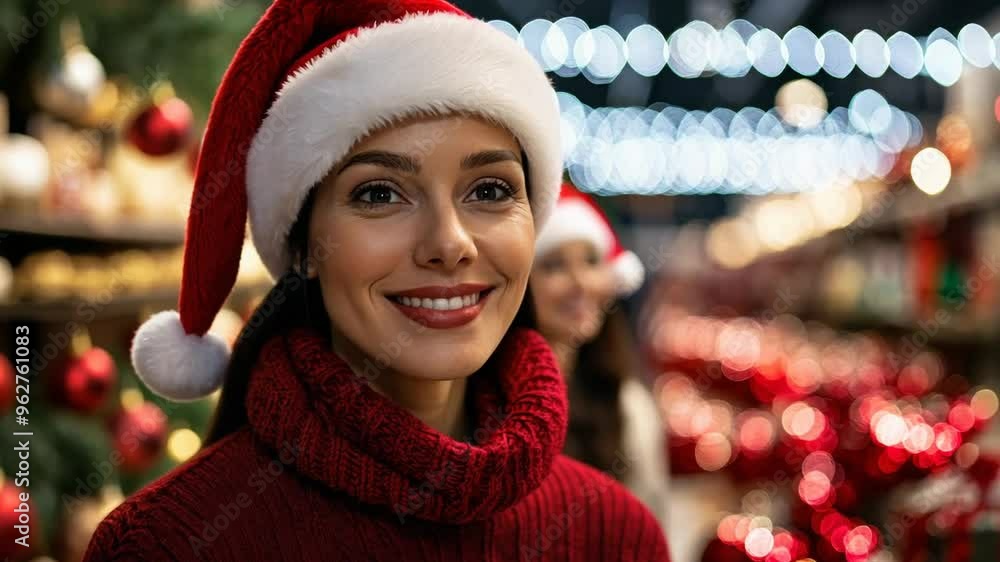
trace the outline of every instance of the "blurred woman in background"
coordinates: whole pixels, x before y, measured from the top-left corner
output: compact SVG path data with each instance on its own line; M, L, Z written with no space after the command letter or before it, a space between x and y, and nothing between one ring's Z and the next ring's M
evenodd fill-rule
M565 183L552 216L536 241L536 257L528 288L535 305L537 327L555 352L569 389L570 420L564 453L609 473L622 482L665 524L668 475L663 432L659 412L652 395L640 380L639 366L626 317L617 300L630 295L642 284L644 269L637 256L622 247L605 215L592 199Z

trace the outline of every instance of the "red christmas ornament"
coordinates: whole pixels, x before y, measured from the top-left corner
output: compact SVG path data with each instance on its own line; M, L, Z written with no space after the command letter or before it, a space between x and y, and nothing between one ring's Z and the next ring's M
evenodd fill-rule
M34 508L30 500L22 503L21 498L22 493L30 494L29 490L18 488L10 480L0 485L0 542L0 555L6 560L27 560L35 550L35 545L39 542L36 533L37 527L34 522L38 512ZM22 525L27 525L28 545L27 549L14 541L24 536L23 528L16 528Z
M11 411L15 404L16 392L16 373L14 367L5 355L0 354L0 416L5 415Z
M175 97L161 104L152 106L142 111L129 126L127 132L127 137L130 142L141 151L151 156L162 156L175 153L183 147L191 136L193 125L193 113L187 104L182 100Z
M76 411L83 413L92 413L101 407L116 384L117 380L117 374L113 359L106 351L100 348L94 347L71 359L62 375L62 384L58 389L59 395L57 399L62 403Z
M153 402L146 402L136 407L120 411L111 422L111 429L114 446L122 458L122 467L124 471L140 472L149 468L156 462L164 450L168 427L166 414Z

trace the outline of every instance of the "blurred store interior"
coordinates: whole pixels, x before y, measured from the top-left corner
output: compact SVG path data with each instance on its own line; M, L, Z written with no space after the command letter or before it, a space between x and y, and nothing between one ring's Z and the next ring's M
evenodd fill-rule
M995 560L1000 538L1000 431L996 423L1000 370L1000 8L994 0L537 0L467 0L456 4L521 40L549 73L559 93L567 178L594 196L650 272L643 288L625 303L644 364L644 380L657 399L671 475L668 535L674 560L828 560L893 562ZM45 427L35 441L32 494L38 513L38 560L79 560L96 523L121 499L195 454L217 397L186 404L167 403L142 388L128 362L129 338L143 317L176 304L186 216L199 140L216 86L239 42L268 4L262 0L90 1L69 3L4 0L0 21L13 49L0 48L0 319L5 334L26 323L47 337L36 360L48 383L32 400L32 417ZM231 341L272 281L248 244L236 289L212 330ZM0 442L9 451L15 404L13 369L6 358L0 365ZM9 532L17 490L9 477L0 487L0 537ZM12 357L12 336L0 340L0 353ZM7 454L3 473L17 471Z

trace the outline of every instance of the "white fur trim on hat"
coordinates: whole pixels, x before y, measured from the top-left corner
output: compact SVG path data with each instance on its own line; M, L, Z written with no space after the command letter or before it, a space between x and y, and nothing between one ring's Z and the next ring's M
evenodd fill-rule
M604 220L584 201L573 199L564 199L557 204L543 230L538 234L535 245L536 255L541 256L566 242L573 240L584 240L593 244L601 256L605 256L614 244L614 234L607 226Z
M645 275L645 269L641 261L637 255L631 251L627 250L618 255L613 261L611 265L616 281L617 293L621 296L627 296L632 294L642 285Z
M554 89L541 67L520 44L486 22L457 14L410 14L397 21L360 29L356 34L326 50L285 82L255 137L248 155L247 182L250 225L254 243L269 272L277 278L290 267L287 236L310 189L360 140L378 128L413 115L443 115L459 112L476 113L507 127L520 142L529 159L529 181L536 232L542 228L558 195L562 171L559 109Z
M220 387L228 364L230 352L226 343L216 335L208 333L203 336L186 334L177 311L170 310L156 313L140 326L134 337L131 350L131 359L140 380L154 392L162 397L176 401L191 401L208 395Z

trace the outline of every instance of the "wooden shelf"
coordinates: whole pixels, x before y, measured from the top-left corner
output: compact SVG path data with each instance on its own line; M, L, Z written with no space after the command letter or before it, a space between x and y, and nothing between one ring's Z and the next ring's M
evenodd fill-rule
M956 215L1000 209L1000 158L990 158L981 162L977 168L954 178L946 190L937 196L930 196L912 187L894 192L888 192L881 197L883 211L877 211L873 208L864 209L859 217L848 226L832 230L821 236L785 250L769 253L759 257L753 263L768 263L811 256L822 255L847 243L852 243L861 237L897 232L905 226L921 221L938 219Z
M0 215L0 232L18 235L64 238L114 243L135 244L180 245L184 242L184 225L171 223L154 224L152 221L133 219L125 217L107 222L74 215L58 216L35 215L8 210L4 210Z
M58 322L76 321L82 323L105 319L117 318L136 314L146 307L153 310L163 310L177 308L178 290L158 290L146 293L123 295L107 302L78 299L46 302L25 302L0 304L0 322L19 321ZM258 293L264 293L272 287L269 283L253 285L237 286L230 295L230 299L243 299Z
M889 212L874 220L868 228L875 230L892 229L918 221L942 218L955 214L995 209L1000 205L1000 188L996 182L1000 182L1000 159L993 158L982 161L977 168L954 178L948 188L935 197L913 189L891 196ZM851 228L865 230L858 219Z
M937 326L932 335L915 321L904 319L893 319L863 314L839 314L831 313L817 316L807 315L806 319L815 319L831 327L861 330L875 330L881 333L912 338L917 334L921 334L934 344L993 345L1000 340L1000 325L974 325L954 319L949 324L942 326L929 322L928 326Z

